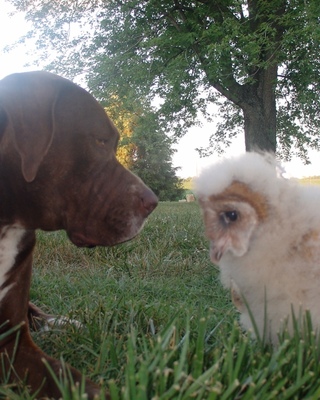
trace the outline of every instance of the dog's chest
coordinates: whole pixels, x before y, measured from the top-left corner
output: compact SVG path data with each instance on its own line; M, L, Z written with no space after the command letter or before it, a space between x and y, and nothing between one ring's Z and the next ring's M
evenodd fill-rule
M10 270L14 266L16 258L19 252L19 244L24 234L25 230L20 227L16 225L7 226L0 228L0 301L2 300L12 285L7 285L7 275Z

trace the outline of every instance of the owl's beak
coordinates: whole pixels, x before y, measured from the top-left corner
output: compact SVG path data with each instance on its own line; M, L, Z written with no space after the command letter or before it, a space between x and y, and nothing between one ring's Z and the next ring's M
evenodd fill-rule
M218 264L223 254L223 250L220 248L216 246L215 246L213 242L211 242L210 247L210 257L211 261L215 264Z

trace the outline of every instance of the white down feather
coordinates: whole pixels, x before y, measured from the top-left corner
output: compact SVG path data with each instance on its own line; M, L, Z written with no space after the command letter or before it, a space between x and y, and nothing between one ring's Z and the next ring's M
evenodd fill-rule
M287 328L291 331L292 325L290 318L292 305L297 317L300 310L310 310L314 325L320 326L320 186L305 186L282 177L280 168L271 156L254 153L247 153L238 157L223 160L205 170L195 182L196 192L203 210L211 207L210 196L221 195L235 181L243 183L253 191L260 193L265 200L268 207L267 217L256 226L250 240L249 247L246 253L240 257L236 256L230 251L225 253L218 263L221 273L221 281L227 287L232 288L242 300L242 304L237 304L241 314L241 322L246 329L252 329L252 323L245 303L247 303L253 315L261 336L266 328L268 337L272 342L277 343L277 334L283 327L283 321L289 319ZM267 325L265 328L265 304L267 311ZM241 237L241 231L237 234Z

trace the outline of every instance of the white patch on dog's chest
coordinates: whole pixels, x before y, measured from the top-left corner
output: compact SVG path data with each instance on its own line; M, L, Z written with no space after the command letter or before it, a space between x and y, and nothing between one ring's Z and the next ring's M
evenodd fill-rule
M13 266L15 262L18 251L18 246L25 232L25 230L16 225L1 227L0 234L0 302L4 298L6 294L12 286L13 284L5 286L5 283L7 279L7 274Z

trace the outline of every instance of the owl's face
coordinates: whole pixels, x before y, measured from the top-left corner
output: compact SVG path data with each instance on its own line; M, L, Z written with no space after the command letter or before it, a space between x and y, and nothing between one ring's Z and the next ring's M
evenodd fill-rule
M206 235L210 241L210 257L213 263L218 264L224 254L229 253L236 257L240 257L246 254L249 249L252 236L261 219L264 217L265 211L261 206L265 201L243 184L236 182L231 185L223 192L217 195L207 196L199 198L199 203L202 208L205 226Z

